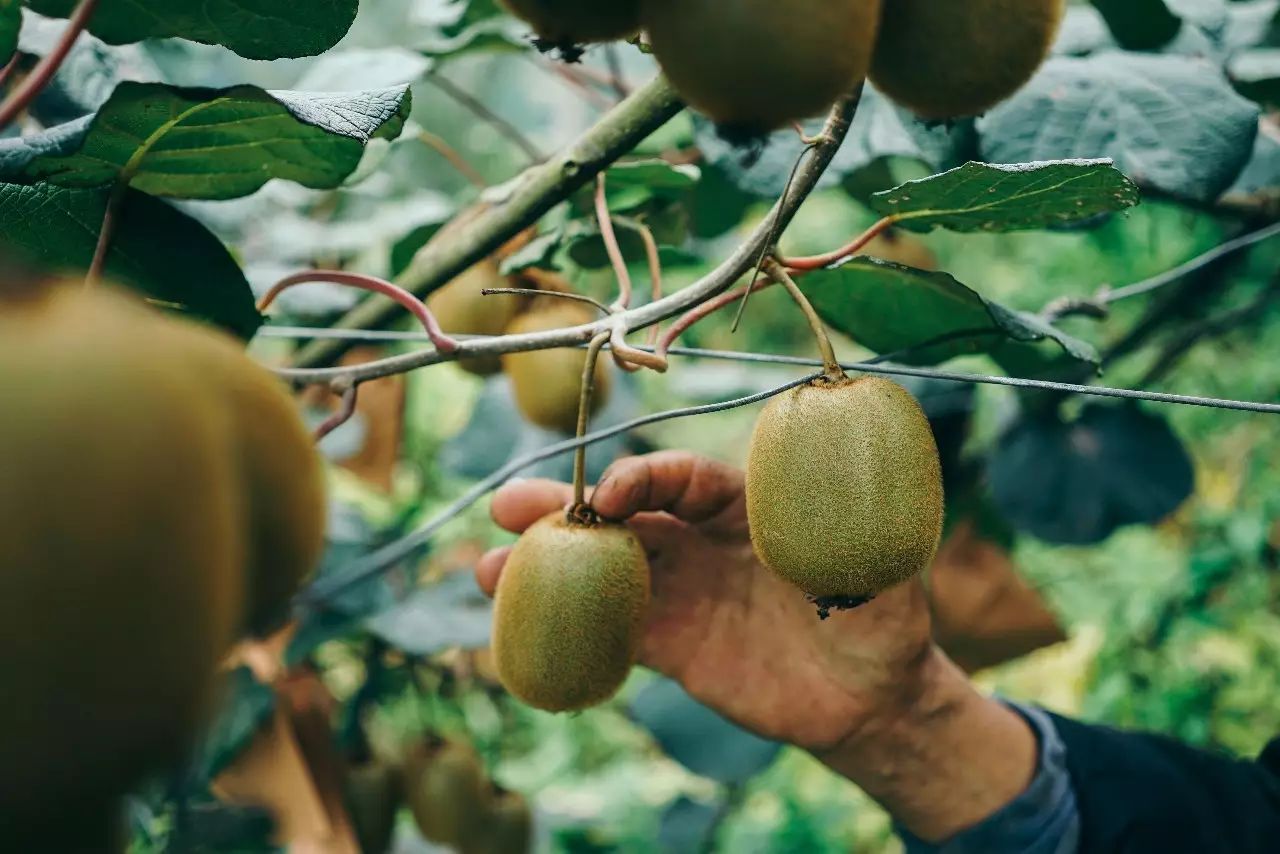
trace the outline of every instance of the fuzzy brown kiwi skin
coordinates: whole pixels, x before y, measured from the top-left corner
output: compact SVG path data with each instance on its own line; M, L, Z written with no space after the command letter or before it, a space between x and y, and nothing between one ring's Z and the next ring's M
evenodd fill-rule
M567 48L577 44L629 38L640 29L639 0L500 0L512 13L531 25L542 42L551 47Z
M545 350L504 354L502 358L503 367L510 378L517 406L529 421L547 429L569 434L576 432L580 399L581 382L587 356L586 351L579 348L556 348ZM518 318L507 330L508 334L524 334L547 331L586 324L596 319L597 315L586 305L540 296L545 303ZM610 391L611 377L607 361L603 358L598 360L595 372L591 411L596 412L606 404Z
M420 745L405 762L405 786L408 803L416 824L424 837L433 842L458 848L479 833L492 803L493 790L482 763L474 748L460 741Z
M59 835L76 832L66 821L89 823L88 814L110 816L117 799L148 772L164 772L180 762L214 698L216 669L231 647L243 613L245 543L228 417L184 358L188 345L203 340L206 331L170 320L107 286L85 291L77 282L16 303L0 300L0 395L6 411L0 423L0 644L0 681L17 701L0 706L0 767L0 832L12 842L16 827L52 825ZM14 850L52 850L56 835L37 847Z
M506 564L496 591L493 650L499 676L505 688L528 705L552 712L579 710L609 700L624 682L637 656L650 596L650 571L644 550L635 534L624 525L582 518L558 510L535 523L518 541Z
M943 500L940 464L931 428L918 404L902 386L880 378L865 377L831 382L819 380L775 398L761 414L752 437L746 473L747 508L753 546L761 560L782 578L819 600L838 603L863 601L918 574L932 562L942 530Z
M1028 82L1048 55L1065 11L1065 0L894 0L886 2L870 78L878 90L924 119L943 120L982 114L1007 98Z
M674 87L689 104L717 122L726 138L748 139L823 111L840 96L852 90L868 73L879 19L881 0L743 0L730 4L714 0L643 0L641 13L653 53Z

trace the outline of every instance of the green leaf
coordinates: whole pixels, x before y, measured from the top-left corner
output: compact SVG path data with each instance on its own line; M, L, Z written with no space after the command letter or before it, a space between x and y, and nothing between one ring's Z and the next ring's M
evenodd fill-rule
M8 180L39 180L70 187L99 187L123 181L150 194L193 199L229 199L252 194L272 178L284 178L314 189L331 189L341 184L358 166L366 144L375 139L399 135L410 107L409 89L402 86L372 92L333 94L269 92L248 85L225 90L177 88L161 84L123 82L95 115L27 138L0 141L0 176Z
M1036 345L1048 340L1073 360L1094 364L1100 359L1093 346L1067 335L1030 314L1012 310L989 301L946 273L924 271L869 257L859 257L838 268L810 273L798 280L801 287L825 322L878 354L896 353L910 348L910 352L895 356L895 361L910 365L932 365L964 354L989 353L1006 365L1017 363L1019 368L1030 368L1045 361Z
M21 8L21 0L0 0L0 65L5 65L12 59L18 47L18 41L22 23Z
M1026 87L978 121L982 161L1011 163L1084 157L1111 157L1118 168L1141 186L1157 189L1178 198L1199 202L1212 202L1234 181L1248 159L1257 131L1260 112L1256 105L1237 94L1218 66L1193 57L1110 52L1082 58L1057 57L1050 59Z
M1164 0L1092 0L1093 4L1103 16L1116 41L1127 50L1148 51L1162 47L1177 36L1182 26L1182 20L1171 12Z
M441 27L438 36L430 38L419 48L427 55L446 59L474 52L494 53L505 51L523 51L527 49L529 27L504 11L494 0L459 0L451 5L460 11L455 19Z
M275 708L275 698L271 689L256 681L248 669L240 666L228 676L223 690L221 706L212 725L206 731L195 753L193 767L201 783L207 783L233 762L245 748Z
M207 44L222 45L249 59L272 59L318 55L334 46L349 30L358 10L359 0L218 0L163 0L159 3L140 0L104 0L90 21L89 31L110 44L124 44L152 38L179 37ZM81 0L27 0L31 9L43 15L66 18L75 10Z
M139 291L160 305L222 327L243 338L251 337L261 323L249 284L224 245L198 221L160 200L137 191L128 191L119 205L115 234L105 265L106 276ZM31 186L0 183L0 244L44 267L83 274L91 264L110 194L108 190L63 188L45 184Z
M871 196L872 207L883 215L894 216L898 225L921 232L940 227L962 232L1002 232L1063 226L1136 205L1141 198L1138 189L1107 160L1077 160L1069 161L999 165L972 162L940 174L907 183Z
M682 165L673 165L661 160L645 160L618 164L607 170L606 196L610 210L616 212L626 212L645 205L655 199L681 198L689 192L699 183L700 171L696 166Z

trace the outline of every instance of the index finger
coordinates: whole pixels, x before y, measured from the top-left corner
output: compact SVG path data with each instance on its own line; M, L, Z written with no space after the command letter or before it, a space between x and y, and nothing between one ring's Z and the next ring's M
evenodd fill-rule
M721 523L730 526L738 525L744 517L745 487L743 475L737 468L685 451L663 451L644 456L622 459L611 465L592 494L591 504L599 514L608 519L626 519L638 513L663 511L691 524Z

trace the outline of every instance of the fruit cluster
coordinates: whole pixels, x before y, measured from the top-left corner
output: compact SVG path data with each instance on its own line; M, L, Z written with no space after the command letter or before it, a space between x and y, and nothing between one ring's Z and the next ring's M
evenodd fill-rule
M814 115L867 78L884 94L927 120L943 120L983 113L1024 85L1046 57L1065 10L1065 0L689 0L503 0L514 13L530 23L544 44L562 46L630 37L644 29L651 49L672 84L688 102L736 136L754 136Z
M208 712L218 666L238 636L270 628L287 614L289 599L320 558L326 514L322 465L288 391L224 335L188 322L167 318L120 291L43 283L29 287L6 287L0 299L0 396L4 410L0 431L6 457L0 491L0 680L14 696L0 711L1 816L5 838L60 838L57 811L74 802L88 815L113 816L117 798L144 775L177 763ZM100 838L83 850L106 850Z

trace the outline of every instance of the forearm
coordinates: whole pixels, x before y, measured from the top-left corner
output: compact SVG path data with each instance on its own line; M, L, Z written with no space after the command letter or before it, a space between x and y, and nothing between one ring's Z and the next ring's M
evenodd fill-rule
M978 693L955 665L936 649L930 652L912 678L915 686L895 708L869 722L839 746L818 756L832 769L853 781L884 807L907 829L923 840L940 841L982 821L1018 797L1032 781L1037 765L1037 738L1025 720L1011 709Z

